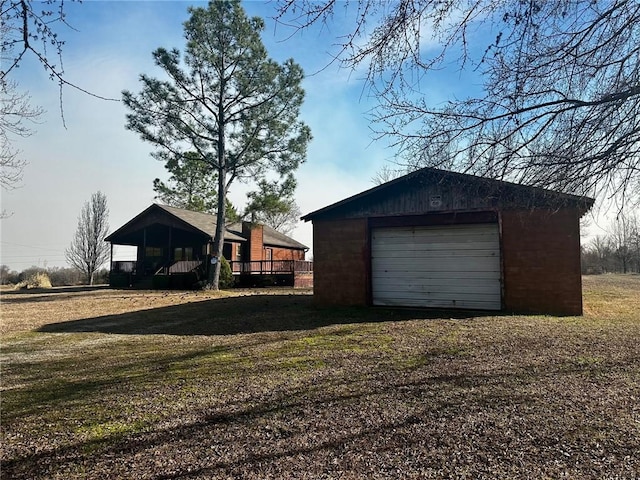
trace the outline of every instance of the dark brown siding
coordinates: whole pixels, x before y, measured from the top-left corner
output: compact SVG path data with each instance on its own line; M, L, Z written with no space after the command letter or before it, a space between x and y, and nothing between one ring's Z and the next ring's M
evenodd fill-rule
M367 219L352 219L350 220L315 221L313 230L314 246L314 302L323 305L366 305L368 288L367 265L369 264Z
M502 212L502 246L504 277L504 304L507 311L527 313L540 313L564 315L582 315L582 297L580 259L579 212L575 209L562 209L557 211L514 211L510 210Z

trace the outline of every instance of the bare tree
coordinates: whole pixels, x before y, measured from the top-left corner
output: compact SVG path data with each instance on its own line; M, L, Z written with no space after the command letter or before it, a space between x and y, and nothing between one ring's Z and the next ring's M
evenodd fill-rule
M411 172L406 168L394 168L386 164L381 167L371 179L372 182L376 185L380 185L387 182Z
M107 197L99 191L92 195L91 199L85 203L78 218L77 230L69 248L64 252L68 263L86 275L87 282L93 286L94 274L109 259L109 246L104 240L109 231Z
M0 85L2 100L0 116L0 187L5 188L14 188L21 180L27 161L20 157L20 151L11 144L14 137L29 137L33 132L25 123L36 122L43 112L42 108L31 106L29 94L19 92L17 83L9 78L10 73L18 67L27 54L34 55L52 79L58 82L60 113L64 125L63 96L63 86L67 85L97 98L107 99L86 90L68 81L65 76L62 58L62 50L64 43L58 31L60 25L71 28L66 21L64 0L47 0L40 2L29 0L0 0ZM0 219L8 216L7 211L1 210Z
M61 26L69 29L76 30L66 21L65 0L47 0L36 2L29 0L0 0L0 27L2 31L2 37L0 41L0 51L2 55L2 69L0 73L0 80L5 80L10 73L19 66L25 55L33 55L45 69L52 80L57 81L61 87L66 85L98 98L107 99L88 91L69 81L65 75L62 53L65 42L62 38L59 30ZM71 0L71 2L81 2L81 0Z
M610 239L613 255L618 261L622 271L624 273L634 270L638 260L638 233L639 223L635 215L621 212L612 224Z
M608 235L602 236L595 236L582 250L582 267L584 273L611 273L616 272L623 273L636 272L640 273L640 223L636 212L630 211L622 211L611 222Z
M0 71L0 84L8 81L10 73L18 67L25 57L31 55L44 67L50 78L59 84L59 97L60 115L64 124L63 95L63 87L67 86L99 99L117 101L117 99L107 98L91 92L72 82L68 79L65 73L62 54L65 42L60 32L64 29L76 30L67 22L65 8L65 0L45 0L41 1L25 0L0 0L0 57L2 69ZM80 2L83 0L71 0L71 2Z
M7 78L6 75L12 66L4 70L5 66L12 64L12 49L9 40L13 29L6 20L5 5L5 0L0 0L0 36L2 40L0 51L0 62L3 68L0 78L0 186L4 189L13 189L21 181L26 161L20 157L20 151L11 144L16 137L29 137L33 132L27 122L35 123L43 112L42 108L30 106L30 96L24 92L20 92L16 82ZM8 216L3 210L0 217Z
M34 2L30 0L0 0L0 19L3 36L0 43L3 60L3 66L0 79L4 79L13 70L18 67L20 63L27 54L32 54L37 58L51 76L56 78L60 81L64 82L63 76L62 49L64 42L59 36L56 30L58 25L63 24L68 25L65 20L64 1L48 0L41 2Z
M402 156L414 162L418 157L423 165L446 168L581 194L620 194L624 200L639 195L640 163L640 3L636 0L591 1L587 0L529 1L495 0L399 0L395 3L378 0L345 2L355 8L353 29L339 40L342 60L346 66L368 65L368 79L381 104L374 114L378 136L391 135ZM436 106L422 83L426 75L452 65L459 67L459 75L480 78L483 92ZM279 0L279 20L303 29L316 22L330 22L338 4L335 0L315 1ZM443 165L443 158L425 154L426 149L451 151L452 157Z
M615 271L615 267L613 257L613 251L611 239L607 236L596 236L591 241L583 250L583 268L586 267L586 273L596 273L600 274ZM586 262L589 265L584 265Z
M1 97L0 114L0 187L7 189L14 188L21 180L26 161L20 157L20 152L11 145L11 137L28 137L34 132L26 125L26 121L35 122L42 113L43 109L30 106L30 98L28 94L18 92L16 82L2 80L0 84L0 93Z

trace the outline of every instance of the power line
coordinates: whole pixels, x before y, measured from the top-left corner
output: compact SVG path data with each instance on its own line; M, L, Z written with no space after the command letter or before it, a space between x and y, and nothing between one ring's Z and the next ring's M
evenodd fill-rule
M0 254L0 257L5 258L33 258L34 256L38 256L37 254L17 255L12 254L6 255L4 255ZM39 256L45 256L48 258L65 258L65 256L63 255L57 255L44 254Z
M39 250L45 250L59 252L61 249L66 247L54 248L48 248L44 246L38 246L28 245L10 242L2 241L0 241L0 245L1 244L16 246L28 248L31 248Z

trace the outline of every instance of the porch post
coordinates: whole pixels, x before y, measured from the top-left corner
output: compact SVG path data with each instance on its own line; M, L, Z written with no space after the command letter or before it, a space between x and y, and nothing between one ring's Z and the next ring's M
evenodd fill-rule
M148 228L144 227L143 232L143 248L142 253L140 256L140 262L139 269L141 273L139 274L143 277L146 276L146 271L144 266L146 261L147 233L147 229Z

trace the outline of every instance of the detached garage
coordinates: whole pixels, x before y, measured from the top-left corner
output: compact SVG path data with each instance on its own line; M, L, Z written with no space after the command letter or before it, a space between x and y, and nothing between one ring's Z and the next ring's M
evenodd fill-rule
M425 168L304 216L302 220L314 222L314 300L321 305L368 305L465 309L575 315L582 313L579 219L593 204L593 199L467 175Z

